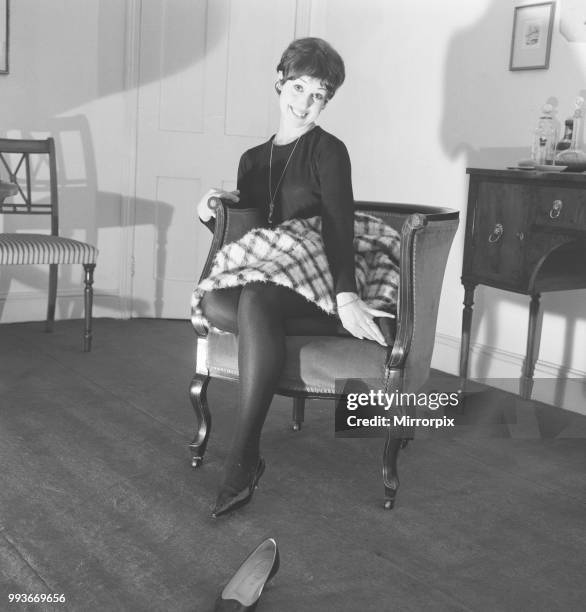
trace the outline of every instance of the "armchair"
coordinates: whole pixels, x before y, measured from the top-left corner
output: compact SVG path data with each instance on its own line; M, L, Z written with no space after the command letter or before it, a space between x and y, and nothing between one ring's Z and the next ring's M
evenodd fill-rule
M400 283L394 341L387 346L341 334L328 336L312 335L300 319L295 321L299 328L288 330L286 363L277 394L293 397L293 430L299 430L304 420L305 399L336 397L335 379L378 380L382 389L410 393L417 393L428 379L434 343L438 308L445 267L451 244L458 225L459 212L447 208L368 202L357 202L355 209L378 217L401 232ZM237 336L211 327L200 311L193 311L192 324L196 333L196 368L190 387L190 396L197 420L196 432L190 447L193 468L202 463L211 430L211 416L206 396L207 388L212 377L238 381ZM264 224L256 209L242 209L227 201L215 198L216 220L209 226L213 233L213 239L201 279L209 275L214 255L221 246L242 236L250 229ZM399 451L407 442L407 434L401 436L389 428L383 454L384 508L393 509L399 485L397 462Z

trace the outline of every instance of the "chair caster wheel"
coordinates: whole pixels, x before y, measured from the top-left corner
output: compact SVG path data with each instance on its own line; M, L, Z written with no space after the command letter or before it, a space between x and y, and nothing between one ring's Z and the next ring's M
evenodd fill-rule
M391 487L385 485L384 490L384 502L383 506L385 510L391 510L394 508L398 487L399 484L397 478L394 484L396 485Z
M192 457L191 462L191 467L195 469L199 467L202 463L203 462L203 458L201 457Z
M292 427L293 431L300 431L301 429L301 423L294 423Z

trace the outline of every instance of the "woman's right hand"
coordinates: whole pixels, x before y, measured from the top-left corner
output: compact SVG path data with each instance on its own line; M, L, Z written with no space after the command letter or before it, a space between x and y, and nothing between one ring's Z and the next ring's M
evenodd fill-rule
M212 188L203 196L197 206L197 211L200 218L203 222L207 222L216 214L214 209L210 208L209 203L210 198L214 197L226 199L235 202L239 202L239 190L230 191L226 191L216 188Z

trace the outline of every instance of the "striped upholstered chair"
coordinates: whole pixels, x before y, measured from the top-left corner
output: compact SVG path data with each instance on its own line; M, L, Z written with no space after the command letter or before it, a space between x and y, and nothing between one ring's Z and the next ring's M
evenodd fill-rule
M0 177L3 181L4 188L0 190L0 213L15 215L51 215L51 234L29 233L0 233L0 265L49 265L49 289L46 330L52 332L55 315L59 264L82 264L84 269L84 291L85 321L83 339L83 351L90 351L92 334L93 275L98 252L94 246L75 240L59 236L58 201L58 189L54 138L39 140L21 140L0 138Z

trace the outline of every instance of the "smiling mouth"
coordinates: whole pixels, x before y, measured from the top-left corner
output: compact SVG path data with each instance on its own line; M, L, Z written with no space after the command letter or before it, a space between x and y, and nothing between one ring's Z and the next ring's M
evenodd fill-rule
M298 118L303 119L307 117L308 113L309 112L299 112L294 109L292 108L294 107L289 107L292 113L293 114Z

